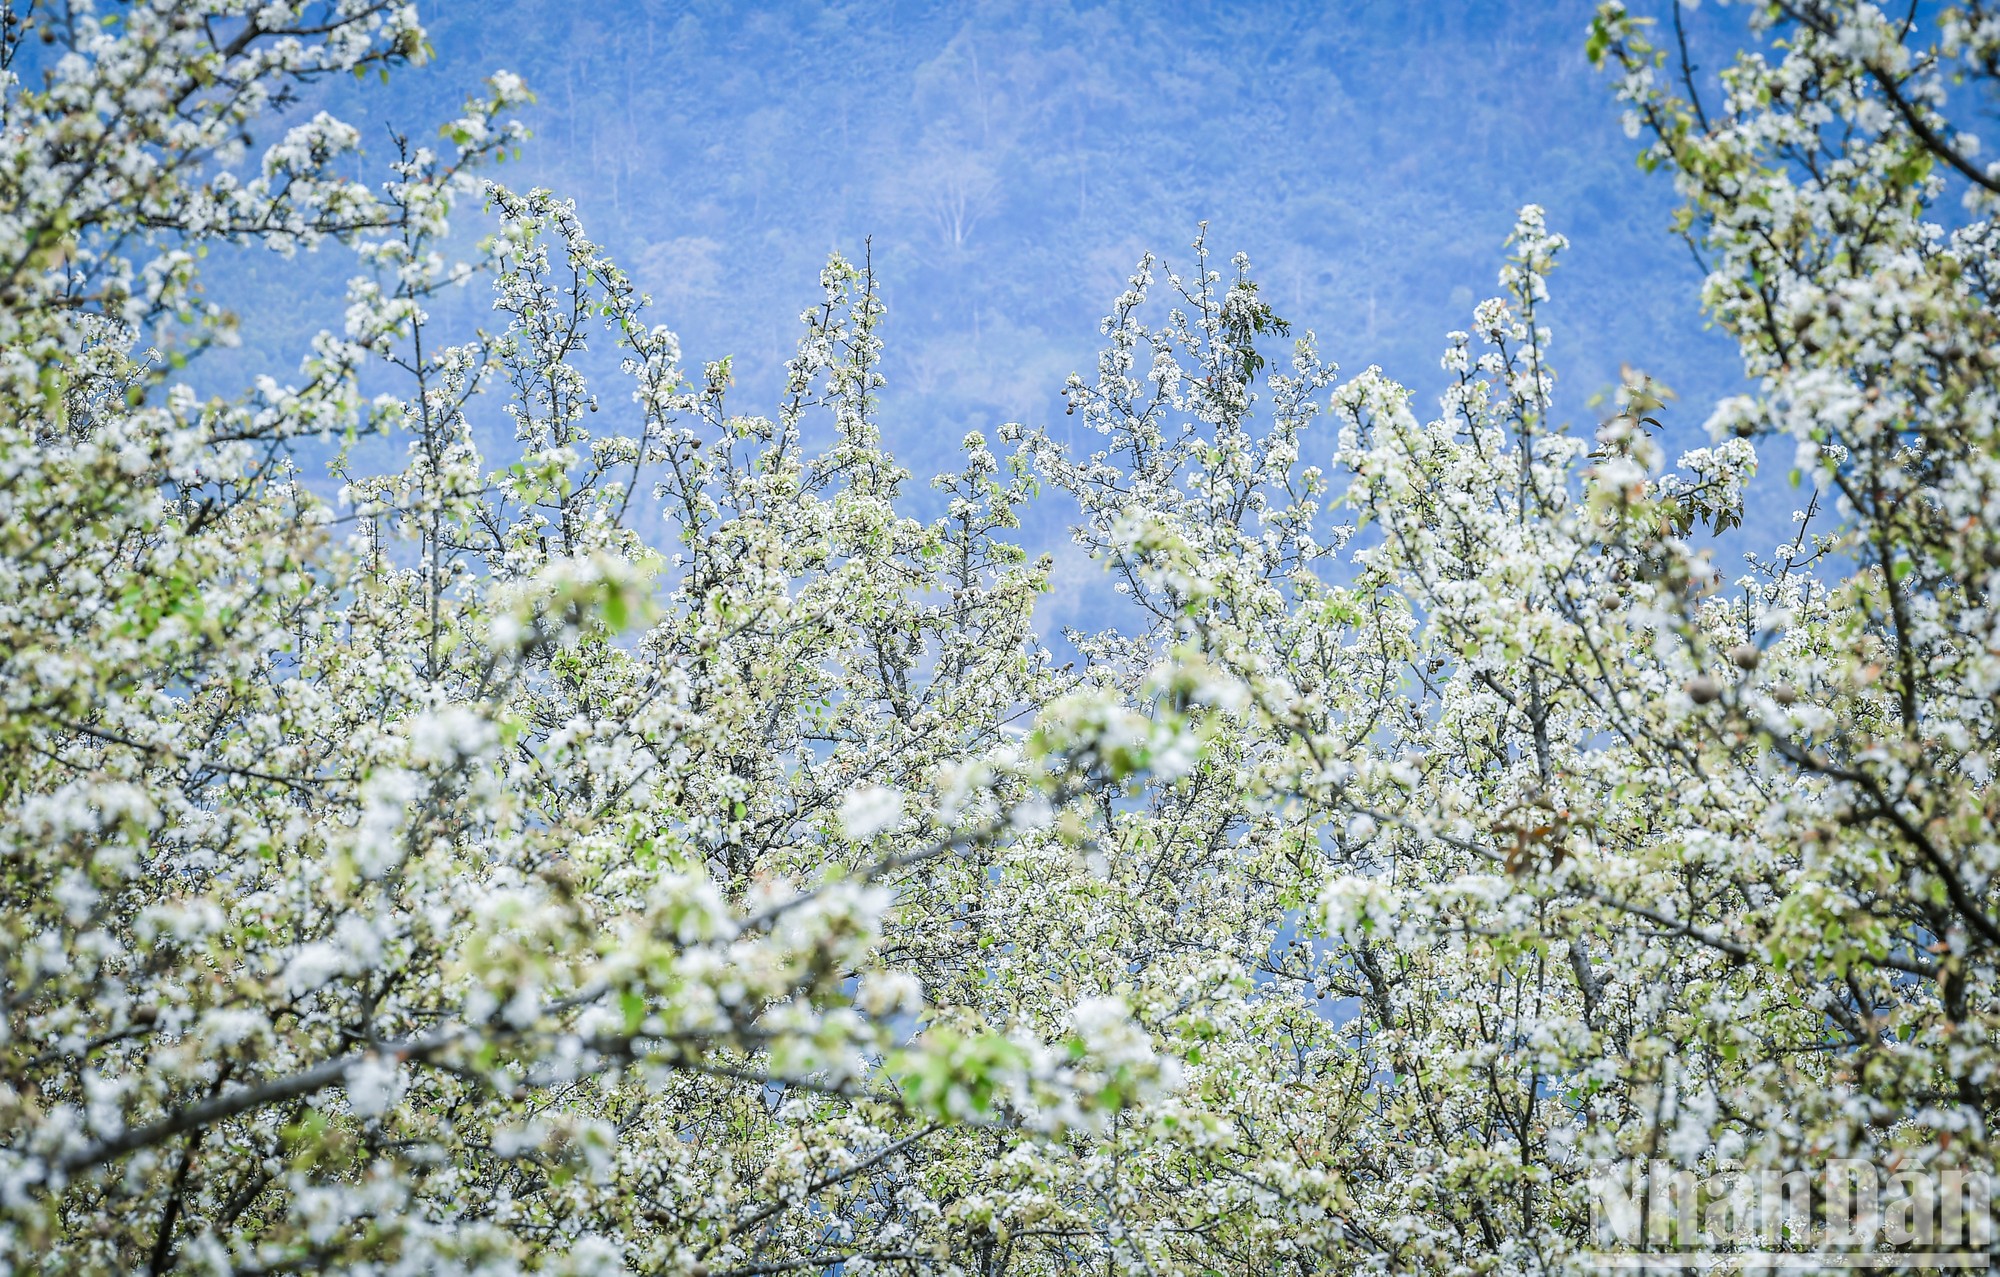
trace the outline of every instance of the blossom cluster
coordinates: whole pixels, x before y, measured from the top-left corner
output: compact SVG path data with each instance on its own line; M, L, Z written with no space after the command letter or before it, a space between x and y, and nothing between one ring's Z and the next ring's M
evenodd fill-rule
M870 262L830 258L769 416L738 410L728 359L696 367L568 200L494 183L483 166L522 142L523 81L501 72L432 147L404 139L375 185L354 178L356 131L322 113L249 143L312 80L422 61L422 28L401 2L72 4L0 32L0 1056L0 1269L46 1272L878 1273L1559 1272L1588 1261L1592 1171L1615 1160L1787 1172L1839 1156L1946 1173L1992 1162L2000 947L1993 781L2000 679L2000 368L1990 214L2000 177L1946 116L1948 79L2000 66L2000 17L1970 3L1925 29L1861 2L1778 0L1708 102L1615 0L1589 36L1655 166L1673 171L1715 319L1739 341L1754 390L1713 407L1710 444L1669 459L1657 439L1672 393L1628 368L1594 429L1569 429L1555 411L1558 232L1523 208L1492 296L1446 339L1435 415L1378 367L1345 377L1200 235L1184 272L1145 257L1106 317L1097 367L1063 387L1082 448L1031 425L968 433L926 516L882 438L883 301ZM206 402L175 380L173 356L231 333L196 285L205 244L353 253L360 272L297 371ZM1032 626L1054 569L1017 543L1032 500L1074 506L1073 540L1113 584L1114 624L1066 634L1063 662ZM1715 548L1773 455L1800 491L1797 535L1724 576ZM448 332L439 295L487 289L490 324ZM315 439L339 440L331 490L303 473ZM52 51L35 89L12 54L45 31ZM399 443L399 464L370 469L361 437Z

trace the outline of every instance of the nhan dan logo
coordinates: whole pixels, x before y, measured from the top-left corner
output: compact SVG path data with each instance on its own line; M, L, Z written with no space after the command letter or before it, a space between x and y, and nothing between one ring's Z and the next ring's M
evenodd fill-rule
M1986 1270L1992 1266L1991 1172L1970 1167L1891 1168L1860 1159L1835 1159L1816 1169L1693 1171L1664 1160L1601 1165L1591 1176L1592 1228L1596 1249L1587 1256L1588 1266L1600 1272L1785 1272Z

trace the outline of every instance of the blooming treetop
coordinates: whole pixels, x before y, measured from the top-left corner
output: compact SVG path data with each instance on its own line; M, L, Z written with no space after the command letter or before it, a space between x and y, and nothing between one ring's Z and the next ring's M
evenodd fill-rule
M422 60L423 35L407 5L159 0L8 19L0 219L0 1266L39 1271L885 1273L1558 1271L1589 1250L1589 1167L1620 1156L1787 1170L1836 1153L1929 1168L1989 1163L1997 945L1992 801L1996 459L1988 172L1942 113L1946 72L1992 73L2000 23L1972 4L1925 34L1864 4L1776 4L1713 103L1671 90L1644 22L1607 4L1589 42L1688 202L1683 227L1711 265L1706 298L1758 380L1671 469L1651 433L1667 394L1635 371L1594 433L1555 419L1551 275L1566 241L1524 208L1494 297L1448 338L1436 416L1374 367L1346 379L1198 239L1185 275L1146 258L1111 311L1096 372L1065 387L1085 451L1029 427L967 436L936 518L915 518L879 426L882 303L869 264L830 260L771 417L736 411L727 360L687 369L676 340L564 200L487 181L481 167L520 142L521 81L501 73L433 147L402 139L380 183L350 179L354 130L322 114L247 148L301 81ZM226 341L230 322L196 291L198 250L219 239L357 254L346 310L294 374L204 403L147 341ZM1130 612L1059 667L1030 626L1050 568L1008 540L1041 484L1061 493ZM1725 580L1709 546L1780 439L1803 492L1799 535ZM341 451L334 500L301 481L292 441L371 433L407 444L386 474ZM443 332L432 299L475 280L491 290L493 331ZM469 210L493 232L462 262L448 232ZM52 45L36 88L16 54L46 32ZM1928 219L1964 190L1960 230Z

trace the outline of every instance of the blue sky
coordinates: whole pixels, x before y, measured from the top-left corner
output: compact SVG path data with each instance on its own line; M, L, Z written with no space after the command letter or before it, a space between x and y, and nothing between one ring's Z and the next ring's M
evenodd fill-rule
M576 198L587 225L650 291L692 360L735 355L738 411L765 411L826 252L859 253L870 236L889 311L885 434L919 476L948 463L966 429L1061 416L1056 394L1066 373L1094 365L1097 322L1144 248L1180 259L1202 219L1221 258L1245 250L1269 300L1350 373L1374 363L1432 397L1442 337L1494 288L1504 239L1519 204L1538 201L1575 246L1554 281L1556 356L1565 410L1579 422L1625 361L1647 369L1683 394L1671 422L1675 444L1693 444L1709 402L1738 388L1733 347L1699 318L1697 266L1666 227L1674 196L1667 178L1640 174L1606 86L1582 58L1589 0L1445 0L1179 5L1071 2L770 4L605 0L463 0L426 6L436 63L340 105L372 138L440 119L493 68L518 71L539 94L527 118L537 135L506 180L547 185ZM320 286L272 265L255 271L252 298ZM303 343L309 307L285 306L267 332ZM1060 511L1035 539L1059 539Z

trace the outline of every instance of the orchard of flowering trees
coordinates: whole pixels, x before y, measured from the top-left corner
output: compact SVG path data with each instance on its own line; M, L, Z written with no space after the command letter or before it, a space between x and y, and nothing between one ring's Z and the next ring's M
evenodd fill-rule
M1798 1172L1842 1158L1933 1176L1990 1169L2000 1106L2000 610L2000 176L1976 130L2000 74L2000 8L1975 0L1935 13L1840 0L1761 0L1735 10L1744 49L1715 79L1687 71L1678 13L1604 4L1585 38L1657 181L1676 184L1709 315L1739 342L1747 394L1695 409L1713 443L1673 457L1655 439L1666 391L1632 371L1601 421L1570 428L1553 411L1562 219L1523 209L1492 298L1442 341L1447 393L1426 405L1376 368L1343 375L1261 298L1247 261L1142 262L1109 312L1096 365L1064 388L1082 449L1032 425L969 436L926 521L878 419L883 303L866 262L829 261L767 417L736 408L727 361L695 365L565 199L494 182L528 86L501 72L461 117L367 158L349 124L289 110L307 83L423 63L419 16L399 0L12 0L0 37L0 1271L43 1273L1254 1274L1565 1272L1591 1267L1597 1169L1659 1160L1705 1172ZM351 255L353 282L304 362L208 400L183 384L182 357L231 333L199 282L206 244ZM1031 623L1051 572L1018 532L1029 502L1059 502L1118 595L1116 625L1047 644ZM1741 562L1717 550L1758 470L1792 476L1797 533ZM490 290L491 320L459 331L432 316L444 289Z

